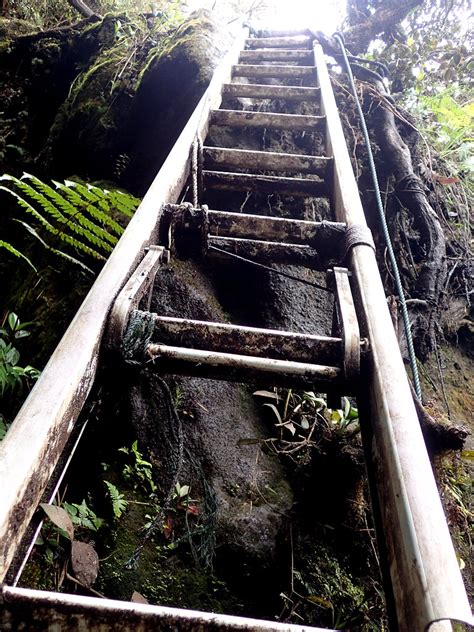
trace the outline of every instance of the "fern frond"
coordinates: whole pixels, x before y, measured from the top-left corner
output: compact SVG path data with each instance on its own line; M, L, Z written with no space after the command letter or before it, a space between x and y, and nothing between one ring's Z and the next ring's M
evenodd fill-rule
M25 228L29 234L30 234L42 244L46 249L55 254L80 267L87 272L92 275L94 275L94 271L82 262L74 257L66 253L47 244L33 227L25 222L17 219L13 219Z
M108 481L104 481L107 488L109 497L112 503L113 512L116 518L120 518L121 515L128 505L128 501L125 500L124 496L117 488L117 487Z
M72 247L89 255L98 260L105 260L105 257L98 252L62 230L57 229L26 200L16 192L6 187L0 186L0 190L4 190L15 196L20 206L35 217L49 233L57 237ZM29 185L25 185L25 186L34 191ZM71 229L78 228L72 226ZM81 230L77 232L81 235Z
M17 178L11 178L11 179L19 190L25 195L40 205L42 209L46 212L58 222L62 224L67 224L68 220L44 195L36 191L33 187ZM27 204L27 200L24 200Z
M9 243L2 240L0 240L0 248L7 250L11 254L18 258L24 260L36 273L38 272L36 268L30 260L30 259Z
M60 189L63 195L70 199L73 204L75 204L77 208L84 208L96 221L101 222L103 226L109 226L119 237L124 231L123 227L105 212L82 198L75 190L67 185L67 181L63 184L53 181L56 187ZM116 243L117 239L108 234L104 238L109 239L112 243Z
M110 216L111 208L107 195L107 192L97 187L95 187L89 184L86 186L79 183L69 181L65 181L66 185L74 189L83 196L84 199L96 205L103 212Z
M32 224L18 220L25 229L49 251L84 269L88 272L93 272L82 260L86 256L103 262L113 249L124 230L117 218L117 213L127 218L132 216L140 201L124 192L104 190L94 186L68 181L61 183L52 180L52 185L42 181L34 175L24 173L21 179L6 174L0 177L0 181L9 182L8 186L0 186L0 190L6 191L16 199L19 206L36 221ZM6 248L1 241L0 247Z
M102 240L109 239L110 235L102 228L90 220L77 208L55 190L34 176L24 173L21 179L30 179L34 183L36 187L45 197L48 196L65 214L69 216L67 220L69 226L76 234L86 237L92 244L110 253L112 248ZM117 240L111 241L115 245Z
M0 190L3 190L14 196L16 198L19 205L20 206L29 213L33 215L43 226L47 231L54 235L58 235L59 231L45 218L28 202L17 193L11 189L0 185ZM0 178L0 180L3 179L5 178Z
M129 201L128 196L123 195L118 192L114 192L110 191L109 194L112 207L130 219L134 214L134 213L140 202L140 201L133 198L133 201Z

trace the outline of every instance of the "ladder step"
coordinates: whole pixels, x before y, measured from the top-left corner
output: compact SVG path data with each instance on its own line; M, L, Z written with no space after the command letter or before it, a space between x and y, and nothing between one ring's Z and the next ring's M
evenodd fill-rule
M245 50L240 53L240 62L271 61L311 61L312 51L308 49L304 49L300 50L296 49L270 49L263 49Z
M213 168L219 167L230 168L241 167L248 170L293 171L300 173L309 173L316 174L324 178L332 162L331 158L326 157L259 151L226 148L210 147L204 146L203 151L206 166Z
M274 37L256 38L250 38L246 40L246 47L250 49L267 48L311 48L313 40L313 38L307 35L297 35L293 36Z
M316 76L316 68L312 66L270 65L237 64L233 66L232 73L233 77L256 77L279 78L298 78L309 77L311 78Z
M213 110L211 116L211 124L224 126L247 127L260 127L276 129L283 129L295 131L303 130L307 131L313 129L321 129L325 121L325 116L300 115L232 110L221 109L217 110Z
M263 29L258 32L258 38L279 37L291 37L303 35L307 36L310 35L310 30L306 28L304 29Z
M223 91L226 96L242 97L247 98L274 99L282 99L298 101L309 100L318 100L320 96L320 88L318 87L275 86L260 84L229 83L223 85Z
M229 353L217 352L157 344L148 344L147 355L155 361L149 367L163 373L175 374L246 383L281 384L294 386L307 387L324 392L342 392L350 395L353 385L346 383L341 369L335 367L316 364L273 359Z
M322 264L317 251L313 248L307 245L296 244L229 237L225 237L209 235L207 243L210 250L209 255L216 255L228 259L224 252L230 253L259 262L266 263L277 263L293 265L301 265L315 270L326 271L329 265L327 259L324 259ZM337 253L333 252L334 257L337 261Z
M183 345L190 348L211 351L222 351L246 355L285 360L289 358L295 361L341 366L343 358L343 344L341 338L322 336L229 324L155 315L153 337L166 345L177 346Z
M207 215L209 233L223 237L239 237L245 239L259 239L280 241L297 244L311 245L319 251L326 248L331 249L334 253L341 252L346 230L346 224L333 222L315 222L267 216L208 210Z
M292 178L277 176L266 176L247 174L204 170L203 173L205 187L224 190L231 190L254 191L265 193L273 193L301 197L323 197L328 196L328 187L324 181L307 178Z

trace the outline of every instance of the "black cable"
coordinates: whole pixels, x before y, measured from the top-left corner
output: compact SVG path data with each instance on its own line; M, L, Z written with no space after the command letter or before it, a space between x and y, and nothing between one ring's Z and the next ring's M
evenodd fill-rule
M211 249L227 255L227 256L235 258L246 263L284 277L316 288L330 293L334 292L329 288L316 283L290 274L276 269L272 267L246 258L217 247L210 245L208 249Z

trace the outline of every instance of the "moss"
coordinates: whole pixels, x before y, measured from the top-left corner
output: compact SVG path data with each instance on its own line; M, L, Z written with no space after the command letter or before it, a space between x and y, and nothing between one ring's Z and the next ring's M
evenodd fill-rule
M288 592L286 606L292 603L290 619L296 621L302 617L307 624L338 629L346 629L379 632L384 629L384 617L379 585L374 591L375 580L356 579L349 570L352 566L351 562L342 555L337 545L332 545L330 531L319 533L319 537L313 535L310 539L304 538L297 540L295 547L295 559L293 571L293 582L294 594ZM296 599L295 595L302 596L304 599Z

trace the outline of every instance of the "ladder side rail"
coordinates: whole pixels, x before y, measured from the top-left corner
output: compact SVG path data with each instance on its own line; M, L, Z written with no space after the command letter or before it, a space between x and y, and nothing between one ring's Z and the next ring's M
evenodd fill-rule
M228 632L329 632L326 629L221 614L107 599L4 586L0 594L2 605L0 612L0 627L3 632L13 632L17 630L86 630L90 632L103 632L107 630L119 630L123 632L155 632L159 630L172 630L176 632Z
M352 247L351 262L355 292L361 311L363 335L368 337L371 348L368 387L373 437L371 447L388 556L400 630L426 630L435 621L452 619L471 622L469 605L421 430L388 307L374 251L365 244ZM333 155L334 204L337 221L367 226L322 48L316 42L314 50L321 96L321 108L326 117L327 150ZM445 621L435 629L451 630L451 624Z
M4 579L19 543L24 534L94 382L98 364L101 340L109 312L115 298L142 257L144 248L156 239L157 225L162 206L166 202L176 202L189 174L189 154L197 133L203 136L207 133L210 111L220 106L222 95L222 85L230 81L232 69L244 44L247 33L246 29L236 39L233 45L216 70L210 84L187 123L124 233L52 355L36 384L0 445L0 479L3 483L0 498L0 582Z

